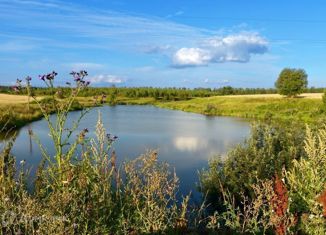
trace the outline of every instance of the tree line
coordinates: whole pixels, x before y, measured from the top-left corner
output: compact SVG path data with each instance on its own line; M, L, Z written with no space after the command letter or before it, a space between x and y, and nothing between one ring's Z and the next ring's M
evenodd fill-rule
M277 89L271 88L237 88L229 86L218 88L197 88L193 89L185 88L166 88L144 87L118 87L112 86L110 87L88 87L77 96L83 97L103 95L114 95L119 97L136 98L144 98L149 97L154 98L158 100L186 100L191 98L200 97L207 97L221 95L236 95L259 94L277 94ZM42 96L51 95L51 92L59 92L61 96L66 96L70 93L71 87L58 87L53 90L43 87L33 87L33 95ZM10 86L0 86L0 93L14 94L15 93ZM316 93L320 93L324 91L324 88L318 88L313 87L309 88L305 88L303 92ZM24 92L20 93L24 95Z

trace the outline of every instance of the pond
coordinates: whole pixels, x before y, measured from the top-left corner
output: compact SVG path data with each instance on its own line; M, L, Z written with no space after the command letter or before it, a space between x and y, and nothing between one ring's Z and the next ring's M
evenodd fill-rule
M104 125L108 133L118 136L118 140L114 144L114 148L118 159L122 160L135 158L150 149L158 150L159 160L167 162L176 170L177 175L180 179L180 191L183 193L194 192L196 183L198 182L198 170L207 167L208 160L215 155L223 155L236 144L243 142L250 132L250 124L242 119L226 117L213 117L179 111L168 110L150 106L106 106L91 109L81 122L79 129L81 130L85 128L89 128L89 136L93 135L98 117L98 111L101 111ZM47 148L49 152L53 151L50 140L47 124L45 120L41 120L32 123L26 126L19 131L12 153L17 159L17 163L24 158L34 171L41 158L41 155L37 144L33 140L30 144L30 139L28 133L28 128L31 127L33 131L40 139L43 145ZM79 117L79 112L70 112L68 119L68 126Z

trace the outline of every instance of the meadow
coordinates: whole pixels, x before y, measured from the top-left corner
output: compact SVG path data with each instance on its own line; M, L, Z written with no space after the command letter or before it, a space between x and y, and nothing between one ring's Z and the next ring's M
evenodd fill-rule
M251 95L240 95L220 96L216 96L204 98L196 98L185 101L178 101L161 103L157 104L159 107L185 111L199 113L207 115L226 116L230 116L261 120L271 119L279 121L295 121L307 123L320 122L324 120L325 116L325 106L322 101L322 93L307 93L295 98L288 98L275 94Z

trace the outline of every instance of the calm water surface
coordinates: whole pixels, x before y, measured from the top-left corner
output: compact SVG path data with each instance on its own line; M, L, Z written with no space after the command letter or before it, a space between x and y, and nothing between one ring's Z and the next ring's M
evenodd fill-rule
M194 190L195 185L198 180L198 170L207 167L208 160L215 155L223 155L233 146L241 142L248 136L250 129L249 123L241 119L226 117L209 117L202 115L177 111L162 109L151 106L103 106L105 107L95 108L90 111L81 122L79 129L89 128L90 132L88 136L94 136L94 131L98 116L98 111L101 111L104 125L108 132L119 137L115 143L114 148L120 161L127 159L132 159L143 153L148 149L153 149L158 150L160 160L168 162L176 171L181 183L180 188L181 192L185 193ZM18 161L25 159L28 165L35 169L40 160L41 156L40 152L36 143L32 142L31 150L28 132L28 125L20 130L13 149L13 154L17 157ZM32 123L29 125L50 153L54 151L51 145L47 124L44 119ZM68 126L79 117L79 112L70 112Z

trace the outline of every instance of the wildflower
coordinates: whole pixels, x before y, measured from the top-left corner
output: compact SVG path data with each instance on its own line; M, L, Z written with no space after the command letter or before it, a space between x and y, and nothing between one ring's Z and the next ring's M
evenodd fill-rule
M110 144L111 143L117 140L115 139L118 139L118 137L114 135L108 134L106 136Z
M84 127L83 132L88 133L89 132L88 128L85 128Z
M39 75L39 79L45 81L45 79L46 75Z
M20 91L20 87L15 85L16 86L14 86L11 88L15 91L13 92L19 92Z
M24 159L19 162L21 163L19 164L24 165L26 161L24 160L26 159Z
M29 76L28 76L24 79L28 82L32 80L33 79Z
M45 78L48 80L54 80L54 78L59 74L57 72L53 71L52 72L52 73L47 74Z

